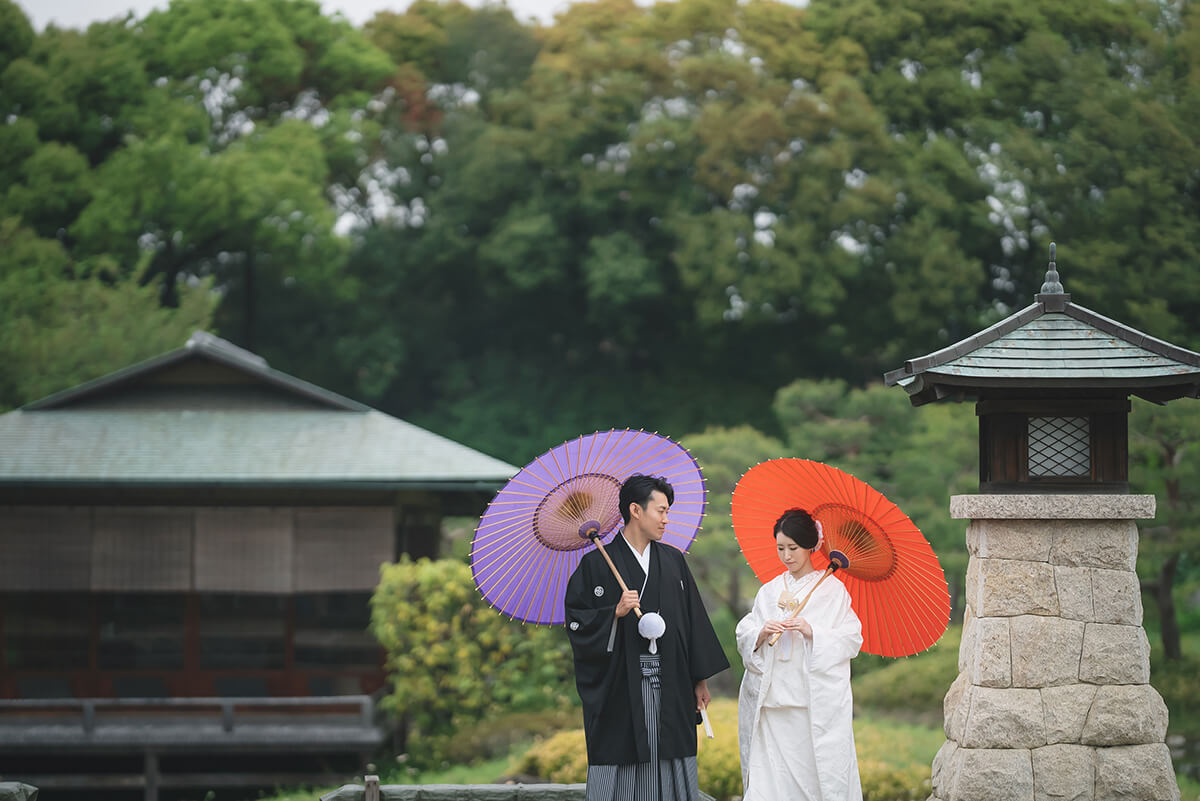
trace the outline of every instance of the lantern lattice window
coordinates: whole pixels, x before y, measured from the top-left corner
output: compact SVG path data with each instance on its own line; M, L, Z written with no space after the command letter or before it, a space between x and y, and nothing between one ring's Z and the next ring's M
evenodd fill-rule
M1087 476L1091 472L1089 419L1085 417L1030 417L1028 423L1028 476L1033 477L1072 477Z

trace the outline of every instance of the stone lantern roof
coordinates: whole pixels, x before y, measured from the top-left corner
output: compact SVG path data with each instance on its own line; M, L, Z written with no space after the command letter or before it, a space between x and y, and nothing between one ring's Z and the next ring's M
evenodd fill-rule
M960 400L1007 394L1006 390L1092 390L1107 394L1135 395L1158 404L1181 397L1200 397L1200 355L1153 337L1071 302L1071 295L1065 292L1055 265L1055 244L1050 245L1050 262L1043 286L1032 304L979 333L940 350L905 362L903 367L884 374L885 384L904 387L914 407L945 398Z

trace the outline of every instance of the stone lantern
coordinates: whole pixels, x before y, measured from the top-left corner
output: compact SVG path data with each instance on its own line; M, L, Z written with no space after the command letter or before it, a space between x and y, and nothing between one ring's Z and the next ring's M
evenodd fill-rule
M1177 801L1179 793L1165 739L1168 710L1149 682L1149 644L1143 627L1140 585L1135 570L1138 542L1136 520L1154 517L1155 497L1128 494L1127 420L1130 394L1161 403L1183 397L1200 397L1200 355L1161 341L1072 303L1056 272L1053 243L1046 279L1033 304L973 336L886 374L885 382L905 388L914 406L941 400L974 401L979 419L980 493L951 498L951 517L966 520L969 557L959 674L944 699L945 742L933 761L931 801L1040 801L1044 799Z

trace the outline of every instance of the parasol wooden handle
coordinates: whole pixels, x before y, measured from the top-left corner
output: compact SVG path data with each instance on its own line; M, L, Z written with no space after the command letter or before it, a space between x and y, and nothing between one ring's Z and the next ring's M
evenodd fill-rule
M826 570L822 576L802 600L795 611L785 619L795 619L803 609L809 599L822 582L838 568L832 564ZM783 632L777 632L768 639L768 645L773 646L781 639Z
M827 577L839 569L849 568L850 561L842 551L834 549L829 552L830 562L823 575L801 601L797 608L787 619L792 619L798 616L814 592ZM772 636L768 641L769 645L774 646L782 636L782 631Z
M627 592L628 588L620 575L618 570L606 551L599 539L598 530L593 528L587 531L586 535L597 547L610 568L620 587L623 592ZM635 606L633 610L636 614L638 618L642 618L642 612L639 607Z

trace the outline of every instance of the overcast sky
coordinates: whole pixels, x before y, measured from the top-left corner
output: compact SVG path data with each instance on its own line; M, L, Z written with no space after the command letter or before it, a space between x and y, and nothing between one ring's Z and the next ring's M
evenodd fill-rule
M119 17L130 11L140 18L155 8L166 8L169 0L17 0L38 31L42 30L50 21L63 28L86 28L91 22ZM411 0L392 2L388 0L321 0L321 5L326 15L339 11L355 25L361 25L380 10L404 11ZM568 0L508 0L507 4L517 18L525 22L534 18L547 23L552 22L553 14L564 9L568 4ZM481 5L480 0L467 0L468 5L475 6Z

